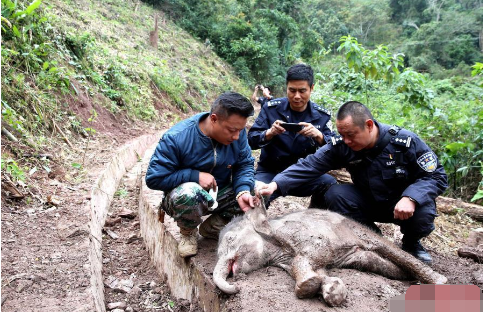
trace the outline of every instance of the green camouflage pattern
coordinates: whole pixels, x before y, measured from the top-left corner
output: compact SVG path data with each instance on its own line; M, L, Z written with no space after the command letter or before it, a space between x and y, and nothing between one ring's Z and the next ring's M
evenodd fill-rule
M218 191L218 207L212 211L208 209L213 205L214 200L208 192L201 187L198 183L192 182L188 182L180 185L168 193L164 198L159 209L162 209L175 220L180 228L189 229L194 229L203 221L201 217L209 214L216 213L226 220L231 220L234 216L244 214L237 202L235 193L231 186L226 187Z

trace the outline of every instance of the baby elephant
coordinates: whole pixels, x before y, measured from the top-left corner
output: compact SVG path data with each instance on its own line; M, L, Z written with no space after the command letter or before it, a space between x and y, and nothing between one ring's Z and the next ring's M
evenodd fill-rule
M255 208L232 220L220 234L218 249L218 260L213 273L214 282L224 293L233 294L239 291L236 285L229 284L226 279L230 272L235 276L240 273L248 273L269 264L283 268L296 280L295 292L298 298L307 298L321 293L328 306L340 306L347 297L347 290L341 279L327 276L325 268L350 268L373 272L392 279L416 279L425 284L445 284L447 279L395 245L362 225L331 211L315 209L310 209L288 214L268 221L263 201L255 198Z

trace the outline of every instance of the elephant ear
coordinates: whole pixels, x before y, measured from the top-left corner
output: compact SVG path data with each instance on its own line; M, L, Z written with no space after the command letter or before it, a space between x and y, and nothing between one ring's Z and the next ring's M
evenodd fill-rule
M267 214L263 198L264 197L260 198L256 196L252 199L254 199L254 208L247 211L246 216L250 221L254 228L257 233L269 236L272 234L272 230L267 218Z

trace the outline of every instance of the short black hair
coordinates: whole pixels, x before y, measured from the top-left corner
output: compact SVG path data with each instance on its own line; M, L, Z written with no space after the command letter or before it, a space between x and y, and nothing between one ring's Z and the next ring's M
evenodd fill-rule
M215 114L222 119L225 119L234 114L236 114L246 118L253 116L254 112L253 106L249 100L244 96L238 93L229 91L220 95L211 106L211 114Z
M286 85L290 81L298 80L302 80L307 81L311 88L314 83L314 76L313 71L310 65L303 64L301 63L302 64L297 64L292 66L287 70L286 79Z
M348 117L352 117L353 123L359 127L359 128L364 129L365 127L365 121L369 119L374 120L374 119L370 111L366 106L359 102L355 101L348 101L341 106L338 111L336 116L337 120L343 120Z

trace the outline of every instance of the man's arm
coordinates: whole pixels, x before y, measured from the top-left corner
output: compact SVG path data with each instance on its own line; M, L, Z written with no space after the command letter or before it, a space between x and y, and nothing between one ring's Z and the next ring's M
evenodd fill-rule
M274 131L271 131L272 126L269 120L267 111L268 107L264 105L261 110L259 115L250 129L248 133L248 142L251 148L255 150L263 147L269 144L274 135ZM268 136L266 135L268 131Z
M251 97L252 102L257 103L258 101L258 93L259 87L260 86L256 85L253 93Z
M149 188L156 190L168 191L181 184L187 182L199 182L199 171L190 169L179 169L180 166L178 158L179 152L177 143L172 136L165 134L158 144L150 161L146 174L146 183Z
M271 181L276 183L278 192L283 196L286 196L291 189L299 187L308 182L319 177L329 171L332 170L341 168L342 160L345 159L344 155L338 155L334 146L330 144L326 144L314 153L309 155L303 159L299 159L297 163L289 167L285 170L274 177L275 178Z
M233 188L236 194L237 194L243 191L249 191L253 190L254 184L254 174L255 172L254 167L254 163L255 159L252 157L251 152L250 146L248 145L246 129L241 131L240 136L236 143L238 143L239 151L240 151L236 163L232 167L233 172L232 173Z
M255 181L254 176L255 171L254 166L254 159L251 154L251 150L248 144L246 129L240 133L240 138L236 141L239 145L240 151L237 161L232 168L233 172L232 174L233 188L235 192L237 201L240 207L244 212L254 206L252 197L250 193L254 188Z

